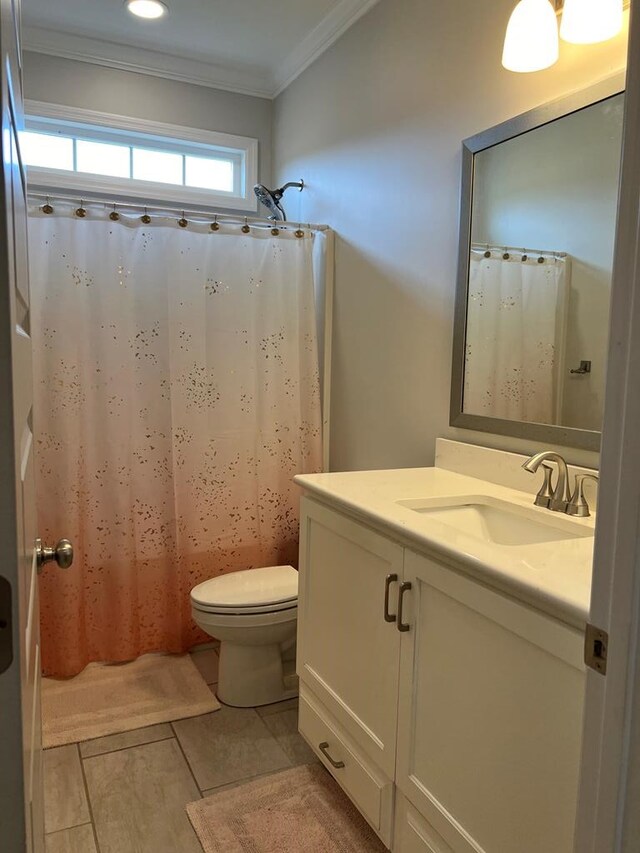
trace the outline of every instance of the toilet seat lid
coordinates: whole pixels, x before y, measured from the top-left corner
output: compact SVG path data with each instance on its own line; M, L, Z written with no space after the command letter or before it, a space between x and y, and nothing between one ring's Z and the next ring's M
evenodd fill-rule
M191 598L194 605L209 609L261 608L293 602L297 602L298 590L298 572L292 567L288 565L257 568L236 572L214 578L200 584L191 591Z

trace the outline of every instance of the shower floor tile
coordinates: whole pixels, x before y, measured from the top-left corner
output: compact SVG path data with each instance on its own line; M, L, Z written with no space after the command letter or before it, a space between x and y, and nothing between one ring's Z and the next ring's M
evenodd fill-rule
M203 853L186 815L185 805L203 795L296 765L315 761L315 757L297 731L297 700L289 700L259 709L236 709L225 706L214 714L157 725L76 744L45 750L45 789L46 853L184 853ZM205 681L217 676L215 648L195 651L196 664Z

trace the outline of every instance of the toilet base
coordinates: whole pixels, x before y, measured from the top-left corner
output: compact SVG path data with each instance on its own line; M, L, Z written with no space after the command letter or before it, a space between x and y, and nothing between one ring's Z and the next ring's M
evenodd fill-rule
M220 649L219 678L216 692L220 701L226 705L239 708L256 707L280 702L298 695L296 679L285 673L283 666L283 652L280 644L258 646L238 645L228 641L222 641Z

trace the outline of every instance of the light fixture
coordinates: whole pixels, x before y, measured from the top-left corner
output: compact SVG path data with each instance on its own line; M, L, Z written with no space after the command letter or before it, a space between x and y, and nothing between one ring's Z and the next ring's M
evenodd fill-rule
M621 31L623 24L623 0L565 0L560 31L561 38L565 41L576 44L592 44L608 40L614 37Z
M141 18L149 20L161 18L168 13L168 9L166 5L158 0L125 0L125 5L129 12Z
M517 72L532 72L542 70L551 66L557 61L559 54L559 43L556 10L549 0L521 0L511 14L504 43L502 63L506 69Z

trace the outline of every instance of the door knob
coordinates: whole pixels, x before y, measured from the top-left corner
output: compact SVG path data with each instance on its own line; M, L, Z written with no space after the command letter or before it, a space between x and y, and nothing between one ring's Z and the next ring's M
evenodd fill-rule
M37 539L35 545L38 574L41 572L45 564L55 561L60 568L65 569L69 568L73 562L73 547L71 543L68 539L60 539L54 547L50 547L44 546L41 539Z

